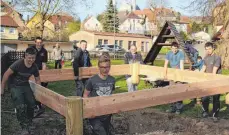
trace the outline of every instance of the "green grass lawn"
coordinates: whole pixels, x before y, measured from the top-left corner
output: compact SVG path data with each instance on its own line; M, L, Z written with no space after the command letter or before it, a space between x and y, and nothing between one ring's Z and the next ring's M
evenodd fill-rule
M65 96L70 96L75 95L75 85L74 81L63 81L59 82L55 82L49 83L48 88L52 90ZM182 114L183 116L196 117L200 117L201 115L201 106L198 105L194 107L190 107L188 106L191 100L184 100L185 108L186 108ZM125 78L125 76L115 76L116 82L116 86L118 86L120 87L115 90L115 93L118 93L127 92L127 88ZM226 106L224 101L225 99L225 95L223 95L220 100L221 102L221 113L224 118L229 118L229 116L226 114L229 114L229 112ZM138 89L141 90L151 88L154 86L146 86L144 82L145 81L140 81L139 86L138 84ZM156 108L162 111L164 111L169 108L169 105L160 105L160 106L153 107ZM124 64L124 61L122 60L112 60L112 65L115 65ZM164 61L162 60L158 60L160 61L155 61L155 66L162 66L164 65ZM65 64L65 68L71 68L71 64L68 60ZM48 65L49 68L54 68L54 64L53 62L49 62ZM92 60L92 65L95 66L97 65L97 60ZM228 75L229 75L229 70L223 70L223 74ZM212 104L211 103L210 108L212 108Z

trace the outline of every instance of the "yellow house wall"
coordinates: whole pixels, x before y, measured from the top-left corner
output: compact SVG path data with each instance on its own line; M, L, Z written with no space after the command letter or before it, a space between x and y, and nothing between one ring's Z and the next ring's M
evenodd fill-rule
M17 28L13 28L15 29L15 32L13 33L9 33L9 29L12 27L6 27L0 26L2 27L6 30L2 33L1 34L1 39L18 39L18 32Z

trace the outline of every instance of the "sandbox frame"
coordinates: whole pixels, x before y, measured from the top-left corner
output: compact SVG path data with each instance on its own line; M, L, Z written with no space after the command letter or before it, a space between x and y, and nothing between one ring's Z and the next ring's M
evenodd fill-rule
M161 88L156 88L138 91L115 94L108 96L99 97L85 98L74 96L66 97L55 92L47 88L41 86L34 83L32 78L30 82L31 87L34 92L35 98L43 104L62 115L66 118L66 135L83 135L83 118L91 118L97 116L108 114L116 113L133 110L159 105L171 103L182 100L195 98L213 95L218 94L223 94L229 92L229 76L214 74L205 73L190 71L175 69L168 69L167 78L169 80L171 80L183 82L187 82L189 84L181 84L173 86ZM68 80L74 80L74 74L72 69L54 69L50 70L46 70L40 71L41 82L50 82ZM138 65L139 67L137 72L141 75L153 76L156 78L163 78L163 67L159 67L146 65ZM131 74L131 65L111 65L110 75L114 76L121 75ZM79 78L87 78L98 73L98 67L90 67L88 68L79 68Z

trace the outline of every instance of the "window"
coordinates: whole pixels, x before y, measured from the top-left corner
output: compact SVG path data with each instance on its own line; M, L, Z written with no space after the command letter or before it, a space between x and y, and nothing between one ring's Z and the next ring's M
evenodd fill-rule
M142 41L141 44L141 51L144 52L144 41Z
M128 51L130 49L132 41L128 41Z
M133 41L133 45L137 46L136 45L136 41Z
M98 39L98 45L102 45L102 39Z
M123 40L119 40L119 45L121 49L123 46Z
M118 40L115 40L115 45L118 45Z
M3 27L1 27L1 33L4 33L5 32L5 28Z
M104 44L108 44L108 40L106 38L104 41Z
M15 34L15 28L9 28L9 33L11 34Z

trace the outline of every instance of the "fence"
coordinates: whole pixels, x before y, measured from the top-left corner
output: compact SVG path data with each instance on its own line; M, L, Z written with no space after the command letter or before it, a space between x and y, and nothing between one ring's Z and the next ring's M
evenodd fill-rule
M19 59L24 58L25 54L25 52L23 51L9 51L8 53L0 54L2 55L1 58L1 76L2 78L4 74L9 67L12 63Z

